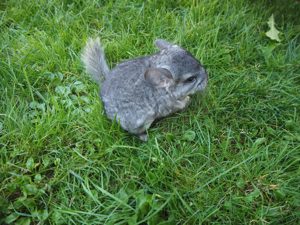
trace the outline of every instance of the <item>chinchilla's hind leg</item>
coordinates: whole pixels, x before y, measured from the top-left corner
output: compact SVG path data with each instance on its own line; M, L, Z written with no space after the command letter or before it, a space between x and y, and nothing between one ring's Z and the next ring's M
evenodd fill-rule
M143 134L139 134L137 135L139 139L145 142L148 140L148 136L147 133L141 133Z

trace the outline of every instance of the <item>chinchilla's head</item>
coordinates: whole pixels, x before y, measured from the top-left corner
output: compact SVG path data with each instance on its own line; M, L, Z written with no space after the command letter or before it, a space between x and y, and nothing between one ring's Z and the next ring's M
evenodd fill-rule
M172 44L162 39L159 39L155 41L156 46L161 50L153 58L151 63L153 68L157 68L154 71L150 72L148 76L157 86L166 87L173 92L172 94L178 98L183 98L199 91L203 91L207 84L208 76L205 70L199 61L192 56L189 52L177 45Z

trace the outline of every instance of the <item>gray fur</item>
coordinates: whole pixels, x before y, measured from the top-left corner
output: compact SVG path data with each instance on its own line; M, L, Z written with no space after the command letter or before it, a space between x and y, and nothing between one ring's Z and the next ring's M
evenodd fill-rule
M94 40L93 39L89 39L85 47L81 56L81 58L84 63L86 67L87 72L92 75L92 77L99 85L103 79L104 80L109 72L109 69L106 62L104 52L100 42L99 38L98 38Z
M197 92L204 90L207 84L208 77L206 71L199 62L189 52L178 46L160 39L155 42L160 51L152 55L129 60L121 63L109 71L105 59L104 54L99 41L89 41L83 55L83 61L88 71L95 78L103 74L105 78L101 86L100 95L104 105L107 116L112 120L117 119L122 127L129 132L139 136L143 140L147 140L146 130L150 127L154 120L158 118L164 117L179 110L184 109L188 104L190 100L189 96Z

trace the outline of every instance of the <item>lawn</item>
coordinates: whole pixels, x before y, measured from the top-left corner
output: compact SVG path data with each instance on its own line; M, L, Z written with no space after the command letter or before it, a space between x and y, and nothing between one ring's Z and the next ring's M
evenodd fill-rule
M300 2L295 0L286 1L232 0L228 1L206 0L165 1L159 0L140 1L52 0L0 0L0 224L161 224L300 224ZM209 84L205 93L194 96L188 109L157 122L149 129L149 142L142 142L107 119L102 105L98 98L98 87L87 75L80 60L81 51L88 37L100 37L105 48L107 59L111 67L123 60L157 52L153 43L156 38L163 38L186 48L204 64L209 74ZM280 40L272 40L265 33L270 30L268 22L273 13Z

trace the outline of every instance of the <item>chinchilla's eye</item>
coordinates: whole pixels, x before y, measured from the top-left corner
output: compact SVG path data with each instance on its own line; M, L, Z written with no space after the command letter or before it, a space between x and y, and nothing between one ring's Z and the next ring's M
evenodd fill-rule
M189 77L189 78L184 81L190 83L191 83L195 81L196 81L196 76L191 76L193 77Z

